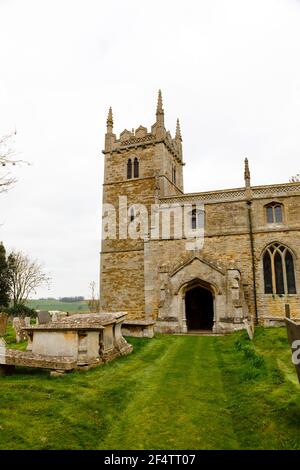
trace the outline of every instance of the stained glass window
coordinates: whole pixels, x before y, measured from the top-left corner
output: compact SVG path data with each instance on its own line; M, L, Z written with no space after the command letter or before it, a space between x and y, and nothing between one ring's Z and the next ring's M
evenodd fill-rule
M284 245L278 243L274 243L267 248L263 256L263 262L264 284L266 294L296 294L296 282L293 256L290 250Z

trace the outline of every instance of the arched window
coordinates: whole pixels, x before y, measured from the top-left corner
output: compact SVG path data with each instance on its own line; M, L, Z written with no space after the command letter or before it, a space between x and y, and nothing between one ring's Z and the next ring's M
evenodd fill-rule
M266 294L296 294L296 287L293 255L289 249L280 243L274 243L267 248L263 256L264 285Z
M274 202L265 206L266 210L266 215L267 223L282 223L283 221L283 208L282 204Z
M131 179L132 177L132 163L131 159L128 159L127 166L127 179Z
M194 208L190 213L190 219L191 229L194 230L202 228L204 228L204 212L205 211Z
M139 176L139 162L136 156L134 159L134 178L138 178Z

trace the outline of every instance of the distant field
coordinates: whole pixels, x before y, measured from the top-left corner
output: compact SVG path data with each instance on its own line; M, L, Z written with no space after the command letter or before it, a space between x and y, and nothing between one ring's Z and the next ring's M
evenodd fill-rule
M28 307L39 310L55 310L71 312L88 312L89 310L87 303L87 301L72 302L61 302L57 300L29 300L27 303Z

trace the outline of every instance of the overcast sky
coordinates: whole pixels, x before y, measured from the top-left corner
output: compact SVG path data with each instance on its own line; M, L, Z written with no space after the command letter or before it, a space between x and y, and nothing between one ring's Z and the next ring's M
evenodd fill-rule
M37 296L88 295L89 282L98 280L100 240L101 189L103 174L103 144L108 106L113 108L115 133L143 124L149 128L154 121L158 87L162 89L167 128L174 132L176 117L180 118L183 138L185 167L185 191L190 192L243 186L243 160L246 155L249 159L252 179L254 185L287 182L290 176L300 171L300 0L153 0L149 2L138 0L0 0L0 136L17 128L15 150L32 164L15 170L19 181L14 189L0 197L0 236L7 249L18 248L42 262L53 278L50 290L39 289Z

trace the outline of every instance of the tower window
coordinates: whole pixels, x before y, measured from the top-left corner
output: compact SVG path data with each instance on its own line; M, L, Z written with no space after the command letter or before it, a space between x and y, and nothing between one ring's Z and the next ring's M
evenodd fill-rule
M132 177L132 163L131 159L128 159L127 166L127 179L131 179Z
M266 206L266 213L267 223L282 223L283 221L283 217L282 204L276 203L271 203Z
M264 285L266 294L296 294L296 288L294 264L293 256L290 250L286 247L278 243L274 243L267 248L263 256Z
M194 230L204 228L204 212L205 211L194 208L190 213L190 219L191 229Z
M139 162L137 158L135 156L134 163L134 178L138 178L139 176Z

